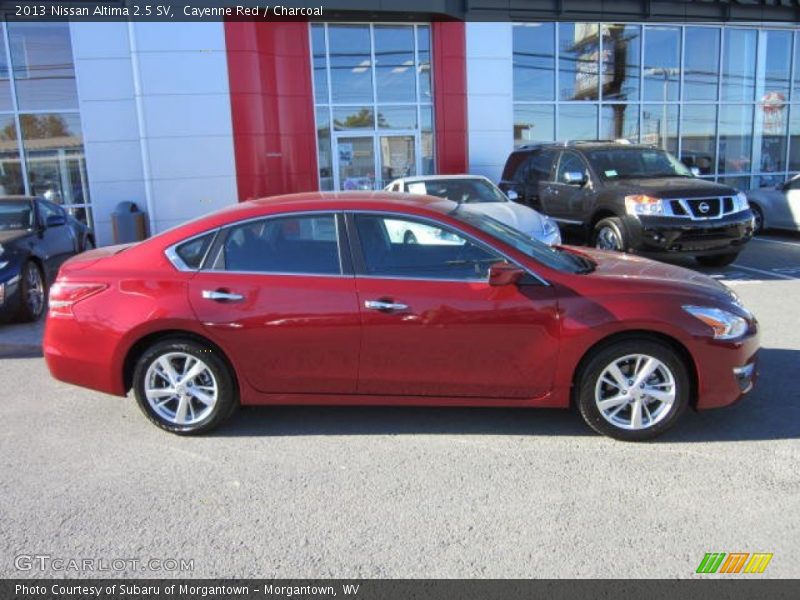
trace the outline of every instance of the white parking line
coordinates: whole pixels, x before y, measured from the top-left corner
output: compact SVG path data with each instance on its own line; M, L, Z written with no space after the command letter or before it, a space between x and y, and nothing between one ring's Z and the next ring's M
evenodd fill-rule
M779 240L767 239L759 237L755 237L751 239L753 241L777 244L784 245L800 249L800 243L797 243L783 240Z
M794 281L798 279L798 278L756 268L745 266L735 263L730 266L754 272L771 277Z

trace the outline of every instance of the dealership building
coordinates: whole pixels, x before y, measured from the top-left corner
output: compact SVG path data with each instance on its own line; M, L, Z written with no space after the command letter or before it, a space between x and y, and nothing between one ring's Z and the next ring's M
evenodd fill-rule
M134 201L146 214L151 232L158 232L206 213L249 198L301 191L379 189L396 176L468 172L499 180L506 157L518 145L558 140L626 139L666 148L700 171L701 176L745 189L774 185L800 172L800 13L795 2L620 2L612 13L605 3L548 2L507 2L469 1L471 13L448 13L449 1L423 3L428 13L339 13L329 22L214 21L210 22L5 22L0 47L0 186L5 194L38 194L63 204L95 228L99 244L113 243L111 216L119 201Z

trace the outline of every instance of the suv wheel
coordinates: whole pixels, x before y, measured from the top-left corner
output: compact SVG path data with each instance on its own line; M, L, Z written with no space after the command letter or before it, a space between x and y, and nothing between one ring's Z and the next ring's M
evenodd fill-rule
M210 431L229 417L238 405L238 396L230 369L217 351L197 341L184 339L168 339L154 344L138 359L133 378L133 386L138 405L147 417L158 427L177 434L195 434Z
M611 217L600 220L595 226L592 237L592 245L599 249L619 251L623 252L627 250L629 245L620 219L616 217Z
M673 426L688 405L690 390L690 382L687 368L682 358L668 345L649 339L629 339L615 343L596 352L581 371L576 383L576 399L579 410L586 423L597 432L623 441L641 441L654 438Z
M735 251L734 253L706 256L696 256L695 258L700 265L710 267L720 267L727 266L734 262L738 257L739 253Z

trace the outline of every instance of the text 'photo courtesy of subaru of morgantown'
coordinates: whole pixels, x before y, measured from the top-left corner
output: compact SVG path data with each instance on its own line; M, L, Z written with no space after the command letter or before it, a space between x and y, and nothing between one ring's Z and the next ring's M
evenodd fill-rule
M746 243L752 238L755 224L745 194L725 185L695 177L692 171L668 152L654 147L601 141L556 143L524 146L514 151L507 160L500 185L507 194L515 193L520 201L555 219L562 226L579 230L592 246L602 249L641 253L659 257L682 255L694 256L701 265L721 267L733 263Z
M65 262L51 291L43 348L49 371L59 380L121 396L132 390L142 411L156 426L178 434L204 433L221 424L240 405L296 404L466 406L576 408L594 430L621 440L648 440L672 427L688 407L701 410L731 405L751 390L756 377L759 325L732 290L703 274L619 252L547 245L466 204L427 195L374 192L302 193L245 202L159 234L139 244L88 251ZM399 240L391 233L422 226L436 230L431 236Z

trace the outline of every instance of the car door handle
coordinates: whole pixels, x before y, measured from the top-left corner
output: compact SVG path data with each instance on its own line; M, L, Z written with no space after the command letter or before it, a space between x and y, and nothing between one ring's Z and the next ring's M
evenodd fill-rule
M408 305L400 303L389 302L380 300L368 300L364 302L364 306L366 309L382 311L400 311L408 309Z
M241 294L226 292L218 290L202 290L202 298L219 302L232 301L241 301L245 297Z

